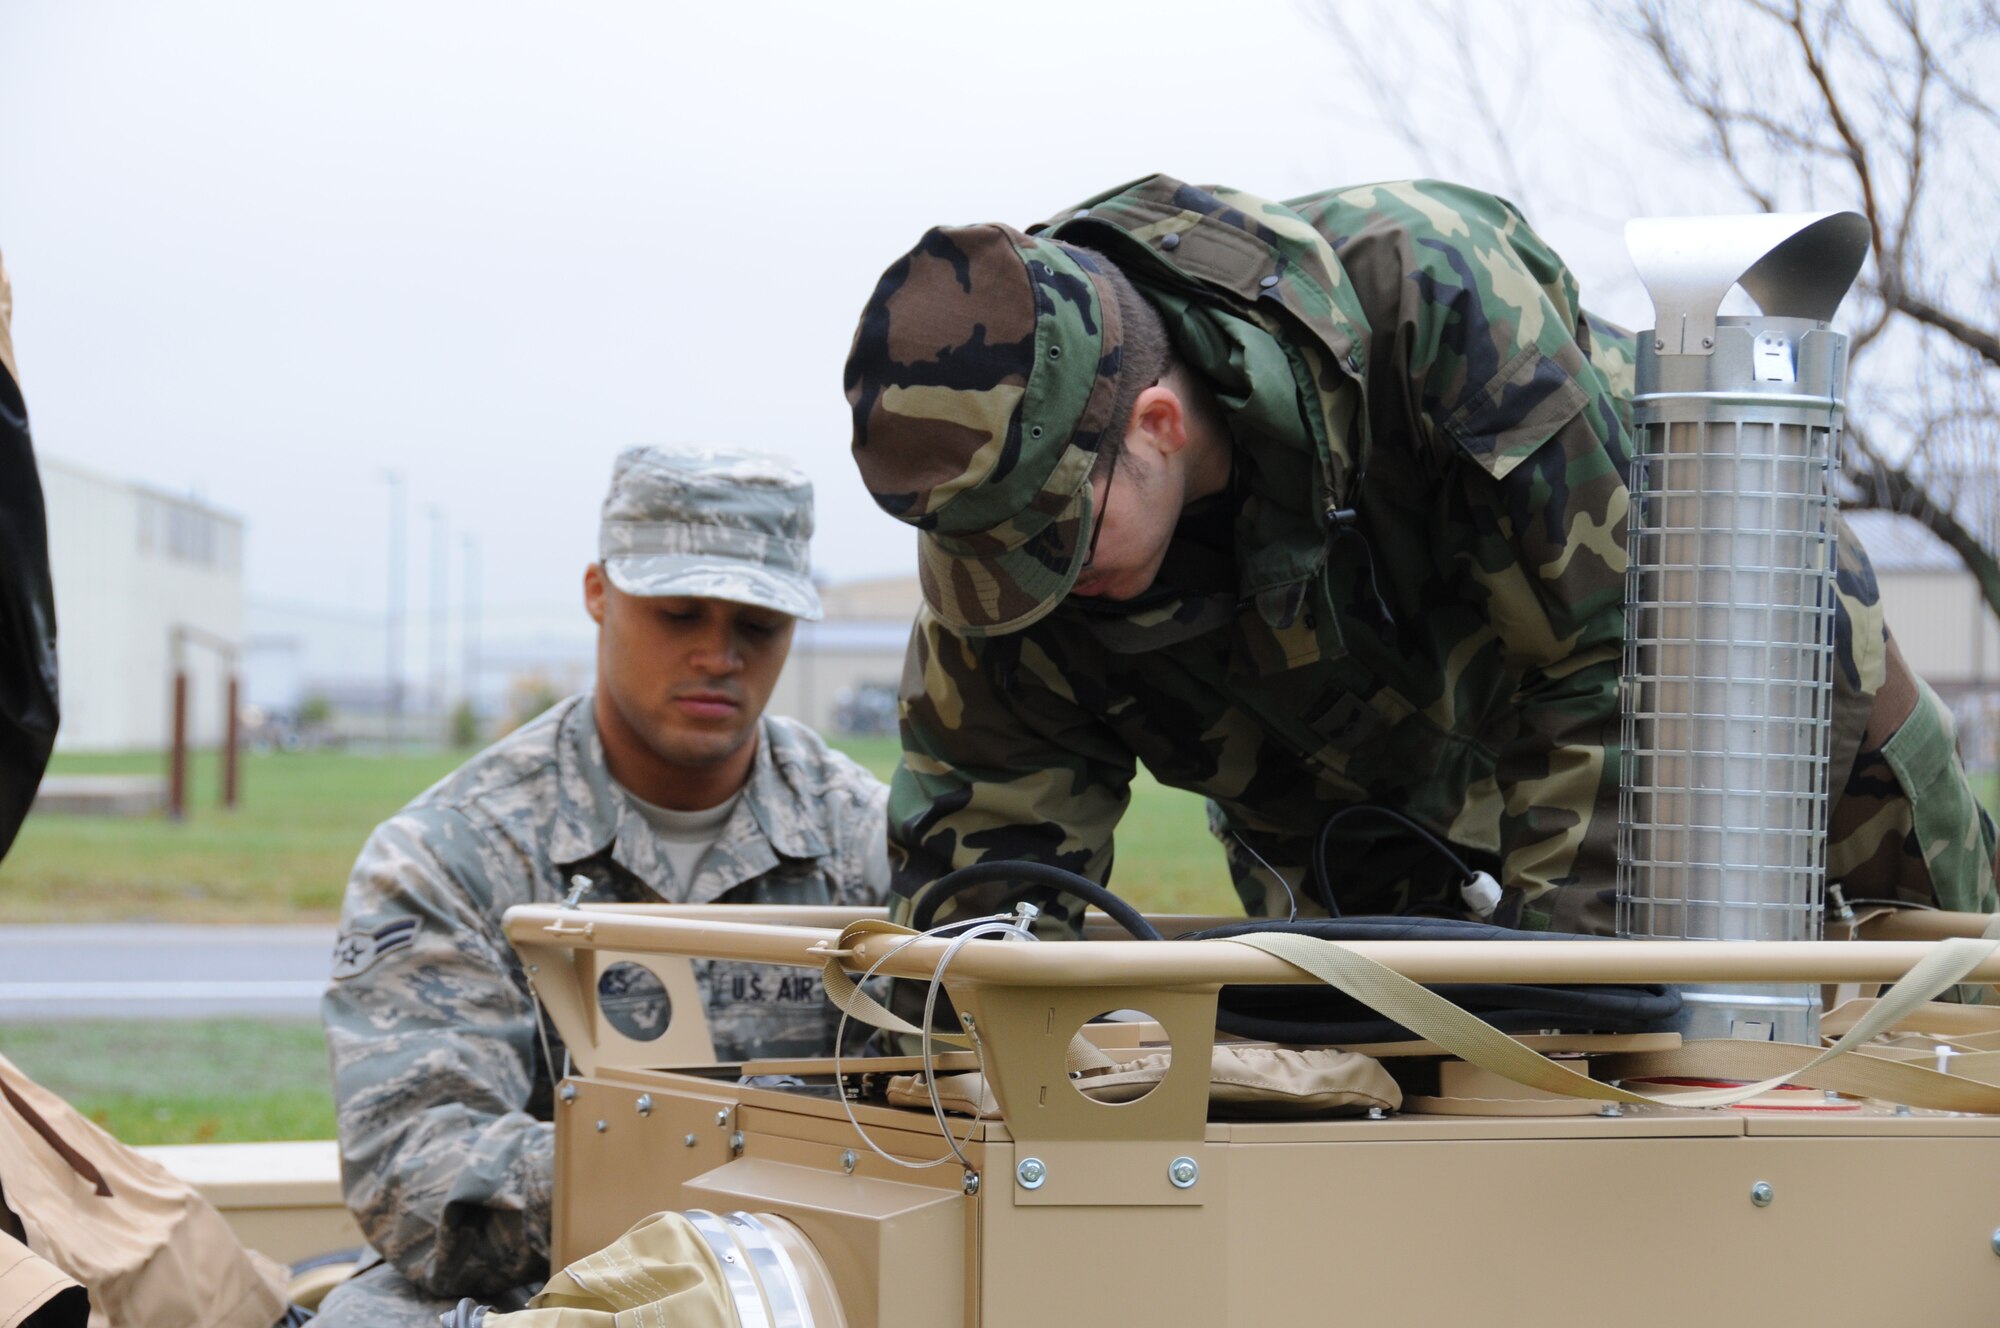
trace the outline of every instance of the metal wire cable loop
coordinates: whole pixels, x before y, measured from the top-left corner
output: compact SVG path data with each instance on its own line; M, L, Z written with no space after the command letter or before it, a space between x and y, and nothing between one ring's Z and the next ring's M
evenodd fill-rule
M843 1006L836 1030L833 1056L837 1096L850 1125L871 1151L896 1166L921 1171L955 1159L965 1165L963 1156L943 1118L941 1106L932 1087L934 1111L952 1151L948 1155L921 1162L908 1161L885 1152L870 1136L854 1114L845 1087L842 1049L851 1011ZM890 948L865 970L856 986L865 986L889 959L918 941L962 928L986 928L997 924L996 931L1030 940L1036 939L1028 928L1013 921L1014 914L995 914L979 918L948 922L907 937ZM926 1083L934 1085L935 1079L929 1026L936 986L941 984L944 969L957 950L949 951L933 976L931 993L927 994L923 1039ZM983 1052L976 1036L971 1040L984 1076Z

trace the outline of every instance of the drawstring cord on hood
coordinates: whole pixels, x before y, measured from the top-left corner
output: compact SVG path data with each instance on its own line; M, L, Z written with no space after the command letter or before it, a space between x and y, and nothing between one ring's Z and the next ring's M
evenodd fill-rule
M1393 627L1396 622L1379 587L1371 545L1358 528L1358 512L1352 508L1340 508L1329 505L1326 514L1329 525L1333 528L1332 548L1351 538L1358 543L1366 570L1369 591L1384 623Z

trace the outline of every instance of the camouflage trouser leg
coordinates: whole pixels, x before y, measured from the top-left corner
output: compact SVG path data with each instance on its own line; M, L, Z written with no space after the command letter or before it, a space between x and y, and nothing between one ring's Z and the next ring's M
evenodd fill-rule
M1958 911L1995 911L1995 827L1977 801L1957 752L1951 715L1931 689L1909 671L1893 639L1887 639L1882 682L1875 692L1850 767L1834 770L1836 785L1829 823L1827 854L1828 877L1850 903L1871 899L1927 905Z
M343 1283L327 1295L313 1321L315 1328L438 1328L440 1317L457 1305L459 1297L441 1298L428 1296L405 1279L394 1267L384 1262Z

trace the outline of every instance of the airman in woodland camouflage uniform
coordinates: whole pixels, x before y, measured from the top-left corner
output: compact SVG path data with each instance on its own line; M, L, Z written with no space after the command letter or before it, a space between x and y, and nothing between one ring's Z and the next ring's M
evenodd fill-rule
M1283 914L1287 892L1259 862L1269 862L1301 898L1315 833L1335 810L1371 803L1415 820L1502 884L1495 920L1528 927L1608 928L1614 869L1632 340L1584 311L1572 275L1508 203L1470 189L1426 180L1337 190L1283 203L1156 176L1099 196L1024 234L999 224L933 229L886 271L862 314L846 372L856 462L879 506L918 528L923 595L902 688L904 758L891 786L890 833L896 892L906 900L946 871L986 859L1037 859L1105 880L1137 763L1169 785L1204 793L1247 910ZM1972 799L1942 708L1888 641L1866 555L1843 543L1831 873L1850 893L1991 910L1994 829ZM1329 829L1330 874L1344 912L1461 911L1452 870L1387 817L1355 815ZM943 912L1003 905L997 889L964 896Z
M333 1066L346 1200L384 1263L334 1291L321 1312L330 1328L432 1325L464 1294L516 1307L547 1277L553 1149L552 1084L564 1052L553 1026L543 1023L500 919L510 905L563 900L578 877L589 882L583 901L880 905L888 886L881 784L795 721L761 715L799 619L821 616L807 570L812 490L801 474L769 458L635 449L619 457L604 512L599 562L586 572L586 602L600 626L596 692L567 700L468 763L377 829L362 852L349 885L324 1014ZM718 1059L817 1054L831 1047L833 1023L818 984L795 970L712 963L699 972ZM631 1009L641 1022L666 1012Z

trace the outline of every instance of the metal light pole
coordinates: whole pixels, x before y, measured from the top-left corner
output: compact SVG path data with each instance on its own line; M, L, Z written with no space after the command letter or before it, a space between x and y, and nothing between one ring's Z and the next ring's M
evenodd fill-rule
M403 713L403 647L405 559L404 505L401 473L392 469L383 472L389 493L388 576L385 630L386 644L385 683L387 715L386 738L391 752L401 746Z
M432 536L430 556L431 581L429 595L429 637L430 707L440 740L448 739L447 709L448 671L446 648L449 557L445 511L434 503L428 510Z
M480 588L479 547L475 536L467 533L463 538L461 561L462 567L462 690L476 720L480 712L479 690L480 656Z

